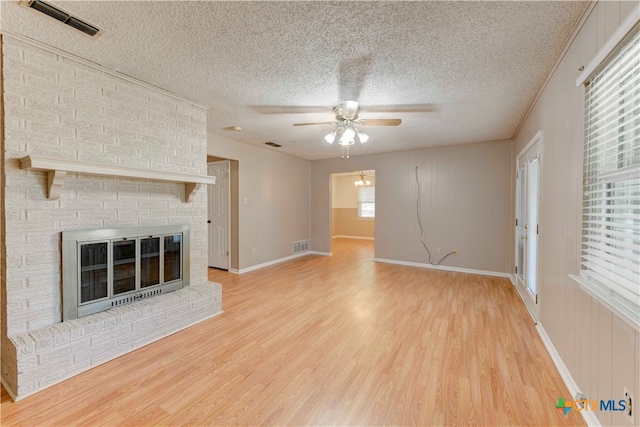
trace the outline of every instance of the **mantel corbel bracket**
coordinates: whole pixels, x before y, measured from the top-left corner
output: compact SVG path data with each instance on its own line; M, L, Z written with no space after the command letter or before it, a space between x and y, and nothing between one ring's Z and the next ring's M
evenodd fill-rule
M190 182L185 184L185 202L187 203L192 202L198 190L200 189L201 185L200 183L194 183Z
M60 199L61 194L67 173L66 171L56 170L48 171L48 199L55 200Z

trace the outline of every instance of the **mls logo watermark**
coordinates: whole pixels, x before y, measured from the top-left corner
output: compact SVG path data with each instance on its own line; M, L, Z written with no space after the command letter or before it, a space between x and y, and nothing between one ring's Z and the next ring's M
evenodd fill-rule
M627 399L613 400L594 400L582 399L570 401L566 401L562 398L558 398L558 402L555 406L556 409L563 411L564 415L567 416L570 411L574 410L578 412L583 411L614 411L625 412L629 408Z

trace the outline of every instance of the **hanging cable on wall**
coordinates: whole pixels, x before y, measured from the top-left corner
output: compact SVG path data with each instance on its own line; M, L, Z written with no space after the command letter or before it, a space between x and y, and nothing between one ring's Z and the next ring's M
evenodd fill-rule
M421 205L421 191L419 179L418 174L418 165L415 168L415 176L417 188L416 213L418 223L420 230L420 240L428 255L428 260L429 264L436 265L440 265L444 259L456 253L456 251L453 251L443 256L438 262L434 263L431 258L432 257L431 253L424 240L424 229L422 224L420 215Z

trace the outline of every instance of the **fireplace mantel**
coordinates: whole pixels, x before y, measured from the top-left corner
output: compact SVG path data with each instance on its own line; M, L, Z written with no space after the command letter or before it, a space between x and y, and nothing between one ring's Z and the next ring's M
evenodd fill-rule
M75 160L62 159L37 155L30 155L20 159L21 169L35 170L48 172L48 199L59 199L67 172L92 175L111 176L183 183L185 184L185 202L191 202L196 193L202 184L215 184L216 176L197 175L127 167Z

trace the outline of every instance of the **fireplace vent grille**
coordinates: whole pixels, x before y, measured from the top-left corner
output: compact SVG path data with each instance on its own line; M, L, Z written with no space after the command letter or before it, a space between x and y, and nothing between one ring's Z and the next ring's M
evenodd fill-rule
M114 307L125 304L142 299L161 294L163 289L156 289L152 290L143 292L133 295L126 296L121 298L117 299L111 301L111 306Z

